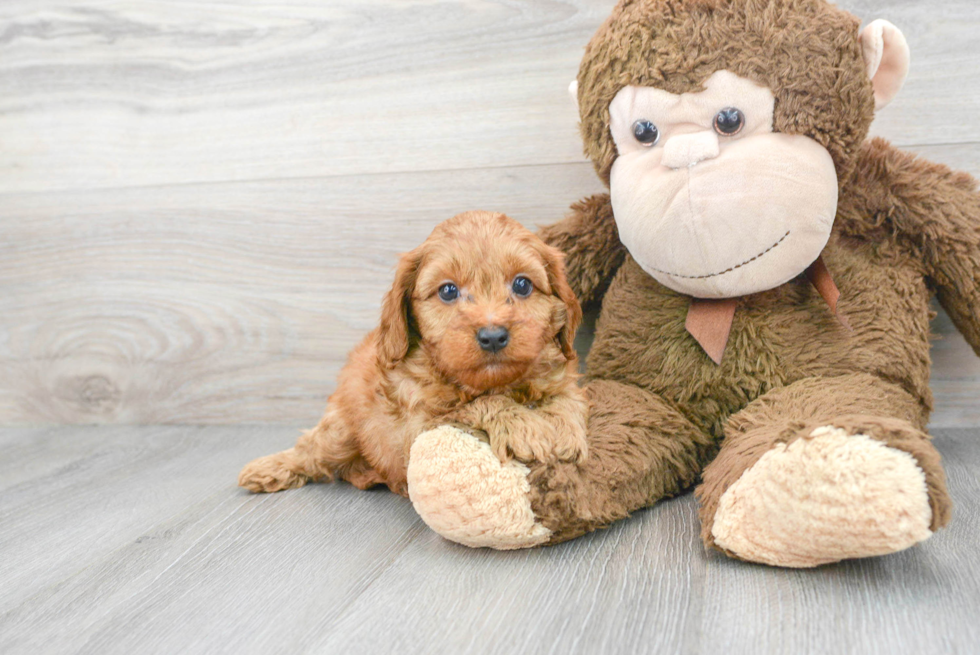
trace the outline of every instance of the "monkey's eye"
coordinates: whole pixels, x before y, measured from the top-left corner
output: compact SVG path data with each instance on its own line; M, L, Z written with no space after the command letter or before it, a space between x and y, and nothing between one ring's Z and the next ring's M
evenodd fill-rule
M441 300L448 303L455 301L459 296L459 291L456 285L450 282L451 283L446 283L439 287L438 294Z
M745 117L741 110L733 107L728 107L720 111L716 116L714 120L714 128L717 133L726 136L733 136L741 131L745 122Z
M533 284L527 277L519 276L512 282L512 289L515 294L520 297L528 297L531 293L533 289Z
M645 146L654 146L659 140L660 134L658 128L650 121L645 119L641 119L634 122L632 126L633 135L638 142Z

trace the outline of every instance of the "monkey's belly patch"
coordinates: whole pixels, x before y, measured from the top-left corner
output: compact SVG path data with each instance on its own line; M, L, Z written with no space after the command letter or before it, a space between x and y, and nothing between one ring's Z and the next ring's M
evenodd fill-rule
M750 258L740 263L718 272L702 275L684 275L670 272L654 267L648 267L653 270L666 275L673 277L688 279L705 279L719 276L735 270L744 266L758 259L772 250L782 243L789 235L791 231L787 231L783 236L770 246L761 252Z

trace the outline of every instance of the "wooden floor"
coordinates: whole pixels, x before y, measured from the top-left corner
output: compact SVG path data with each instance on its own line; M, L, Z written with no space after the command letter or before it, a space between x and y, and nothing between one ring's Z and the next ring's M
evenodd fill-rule
M294 435L279 427L165 427L5 429L0 439L0 653L16 653L679 653L774 654L797 653L977 653L980 649L980 568L976 557L980 516L980 430L940 429L935 442L945 459L956 510L951 526L919 546L899 554L801 572L750 565L702 551L694 504L690 494L641 512L609 529L556 547L514 552L471 550L442 540L422 523L407 500L384 491L360 492L345 484L316 485L272 495L250 495L233 485L237 469L250 458L289 444Z

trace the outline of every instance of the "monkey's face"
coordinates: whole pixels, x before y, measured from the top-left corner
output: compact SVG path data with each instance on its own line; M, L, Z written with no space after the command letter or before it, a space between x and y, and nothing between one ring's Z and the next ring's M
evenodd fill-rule
M610 173L611 198L620 238L639 265L655 279L675 291L702 298L734 297L773 288L799 275L819 256L830 235L837 209L838 181L833 158L823 146L805 136L773 132L774 97L770 90L722 69L709 77L702 92L677 94L650 87L627 86L621 89L609 106L610 128L618 153Z

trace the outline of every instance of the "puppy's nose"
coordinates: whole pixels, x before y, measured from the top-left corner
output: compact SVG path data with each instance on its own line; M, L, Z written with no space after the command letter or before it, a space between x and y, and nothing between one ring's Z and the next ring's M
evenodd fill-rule
M477 332L477 339L480 346L483 350L493 353L503 349L509 343L509 333L507 329L501 326L490 326L481 328Z

